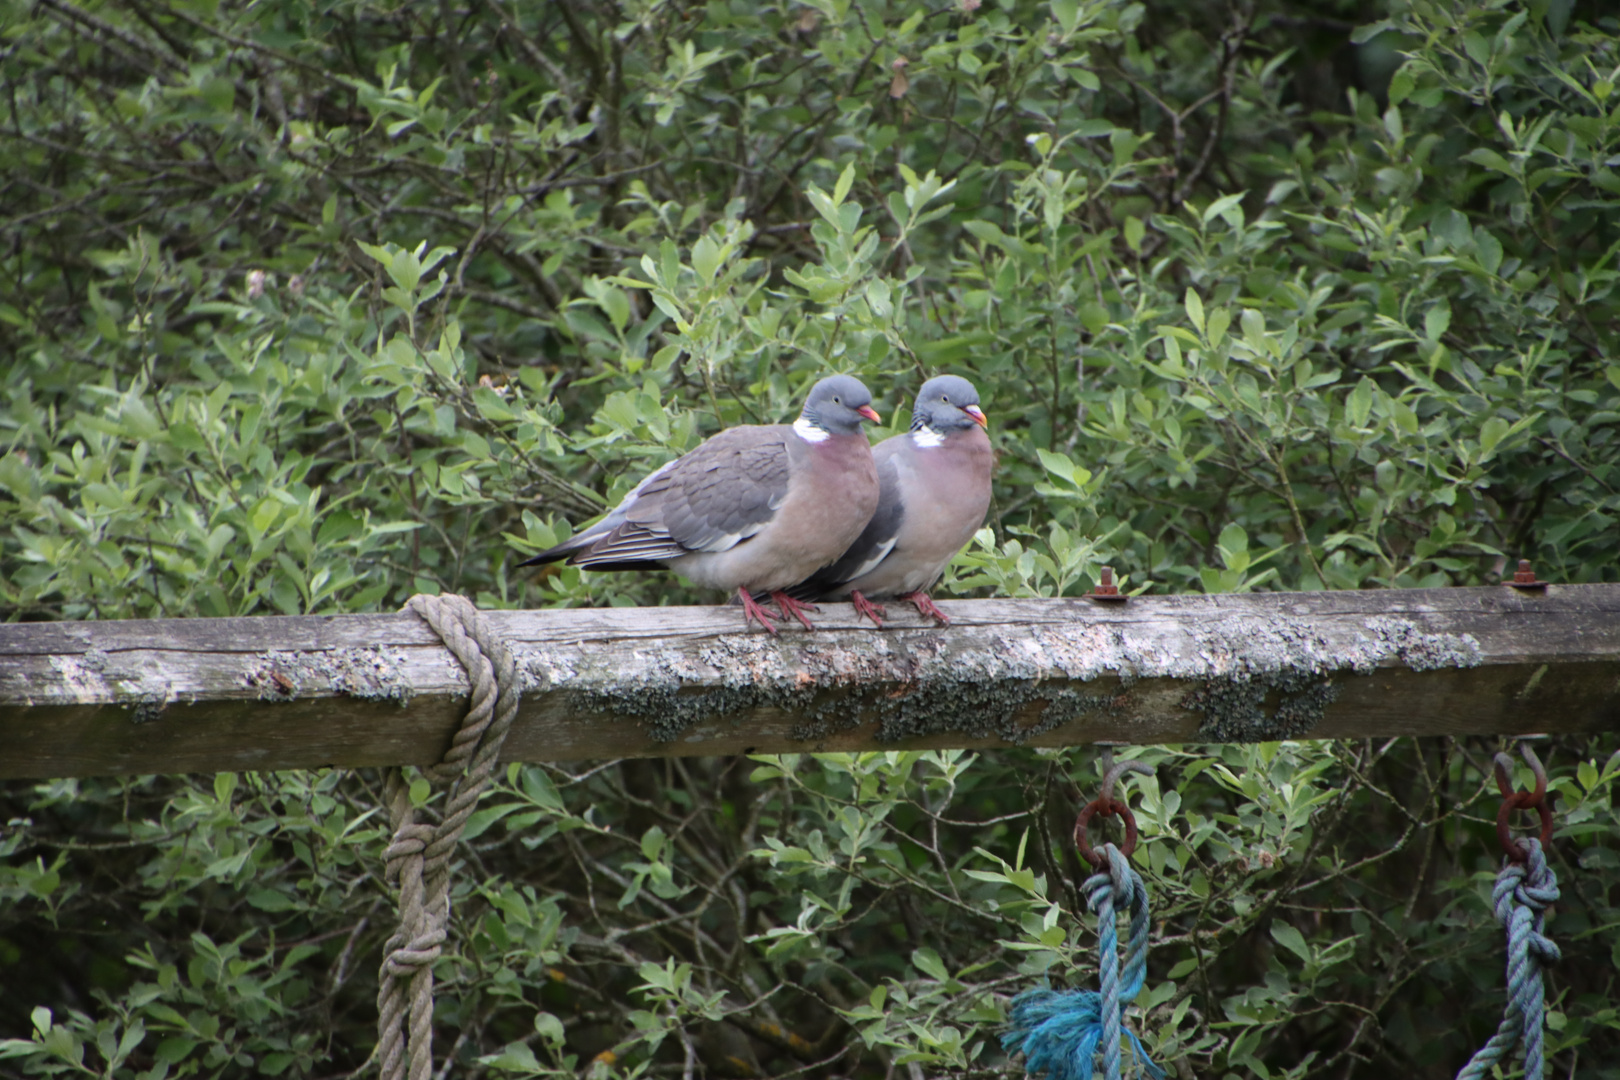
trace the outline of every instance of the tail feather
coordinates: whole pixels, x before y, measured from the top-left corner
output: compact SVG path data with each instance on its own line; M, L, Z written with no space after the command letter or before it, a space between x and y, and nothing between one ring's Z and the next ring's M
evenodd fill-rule
M518 564L521 567L540 565L570 559L575 556L586 553L607 535L617 523L609 518L601 521L577 533L568 540L540 552Z
M570 564L598 571L664 569L663 559L675 558L690 552L667 536L659 536L610 518L581 532L569 540L534 555L518 564L521 568L566 560Z
M576 536L570 540L540 552L517 564L520 567L526 567L547 564L565 559L576 553L589 547L593 539Z

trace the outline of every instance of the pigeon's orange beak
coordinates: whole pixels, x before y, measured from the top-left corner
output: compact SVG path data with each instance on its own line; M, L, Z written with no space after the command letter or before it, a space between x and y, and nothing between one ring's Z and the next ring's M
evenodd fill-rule
M881 415L869 405L865 405L854 411L865 418L875 423L882 423Z
M974 405L968 405L963 407L963 411L976 423L982 428L987 428L988 421L986 416L978 406Z

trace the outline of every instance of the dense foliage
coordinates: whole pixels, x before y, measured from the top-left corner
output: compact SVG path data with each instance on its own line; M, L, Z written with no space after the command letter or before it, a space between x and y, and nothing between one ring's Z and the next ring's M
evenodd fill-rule
M654 467L723 425L788 418L809 382L830 369L859 373L896 430L927 373L956 370L979 385L1000 456L992 517L943 590L1031 596L1081 593L1108 562L1131 589L1221 591L1489 584L1521 555L1553 581L1620 581L1620 20L1602 0L1033 1L637 1L0 3L0 359L0 610L18 620L387 610L415 591L458 590L491 607L704 601L670 577L512 572L512 556L564 537ZM1009 995L1041 979L1086 984L1095 967L1063 845L1085 754L1007 751L514 767L476 817L454 899L456 949L440 966L439 1045L453 1075L988 1075L1016 1071L996 1042ZM0 1076L339 1076L369 1069L378 956L389 918L376 776L329 772L0 785ZM1149 749L1138 797L1158 922L1140 1027L1152 1054L1178 1076L1450 1076L1501 1016L1501 945L1489 912L1488 741ZM1558 1076L1620 1077L1620 867L1614 736L1550 745L1560 799L1552 1060Z

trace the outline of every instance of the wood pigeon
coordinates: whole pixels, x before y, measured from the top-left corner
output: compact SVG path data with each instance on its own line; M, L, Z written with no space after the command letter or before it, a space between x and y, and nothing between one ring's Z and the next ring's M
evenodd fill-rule
M874 450L880 485L879 506L859 538L838 560L790 591L793 596L813 600L851 599L857 610L880 627L887 612L870 599L896 597L910 601L922 613L947 626L950 620L933 604L926 591L939 580L947 563L966 545L983 521L990 502L993 455L977 391L966 379L951 374L928 379L917 395L910 431L883 441Z
M526 566L562 560L592 570L670 569L697 585L737 592L747 622L753 618L774 635L777 627L753 597L770 594L784 618L792 616L811 629L804 611L816 609L783 591L836 560L860 534L878 505L878 478L870 445L860 426L863 419L878 421L868 389L853 376L835 375L816 382L794 424L727 428L648 476L597 524L520 564Z

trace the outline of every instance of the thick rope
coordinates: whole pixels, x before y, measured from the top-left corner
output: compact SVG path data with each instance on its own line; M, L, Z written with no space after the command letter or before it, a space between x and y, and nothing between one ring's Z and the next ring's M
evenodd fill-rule
M422 772L433 781L454 780L438 826L418 821L410 797L410 782L403 767L386 770L384 792L395 835L385 854L386 878L399 882L399 926L387 942L380 974L378 1052L383 1080L429 1080L432 1074L433 964L441 956L449 914L449 859L498 761L500 750L519 706L520 684L514 658L471 602L460 595L414 596L405 606L428 622L466 671L472 688L468 712L442 762Z
M1556 878L1537 839L1527 838L1518 841L1527 852L1524 864L1508 861L1499 874L1492 894L1496 919L1507 929L1507 974L1508 1000L1499 1029L1459 1072L1456 1080L1480 1080L1505 1061L1517 1043L1523 1042L1526 1080L1541 1080L1545 1072L1543 967L1560 959L1560 949L1543 934L1546 908L1560 898Z
M1090 1080L1095 1074L1095 1059L1100 1047L1105 1080L1123 1080L1121 1036L1128 1037L1143 1074L1161 1080L1166 1072L1150 1060L1137 1034L1123 1028L1122 1008L1139 994L1145 982L1147 943L1150 926L1147 890L1128 860L1112 843L1102 846L1110 867L1089 877L1083 887L1088 905L1098 918L1100 991L1057 991L1039 987L1021 993L1012 1001L1012 1028L1001 1038L1004 1049L1021 1051L1026 1057L1025 1069L1032 1075L1045 1072L1051 1080ZM1120 967L1116 914L1122 908L1129 914L1129 931L1123 972Z

